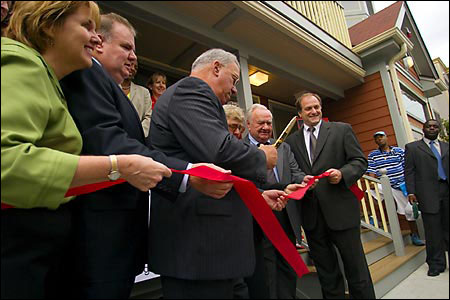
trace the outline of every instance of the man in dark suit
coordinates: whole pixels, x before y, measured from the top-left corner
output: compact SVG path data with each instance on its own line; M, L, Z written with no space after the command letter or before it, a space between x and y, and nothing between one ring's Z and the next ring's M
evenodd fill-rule
M411 203L418 202L419 208L422 214L426 238L426 250L427 256L426 261L429 267L428 276L437 276L446 270L446 256L445 251L448 251L449 239L449 147L448 143L437 140L440 130L440 125L438 121L431 119L425 122L423 126L424 139L406 144L405 149L406 153L405 160L405 175L408 194L408 199Z
M375 298L373 285L360 238L360 213L359 202L349 188L365 173L367 166L367 161L353 132L350 125L343 123L322 121L322 105L320 97L315 94L306 92L302 94L296 101L297 110L304 123L301 129L287 138L286 142L290 145L299 166L306 174L317 175L327 171L331 173L328 180L324 179L320 180L315 189L308 192L301 202L302 225L304 229L310 250L310 254L315 264L321 285L324 298L345 298L344 278L339 267L335 245L343 261L350 294L354 298Z
M265 284L268 286L270 299L295 299L297 277L296 273L267 238L261 236L261 241L256 241L254 245L262 247L265 270ZM300 170L289 145L283 142L278 149L278 158L276 167L267 171L267 185L271 188L286 189L296 189L295 185L288 186L293 183L302 184L306 174ZM247 114L247 125L249 134L244 139L244 141L256 146L275 143L271 139L273 130L272 123L272 113L265 106L258 104L253 104L250 108ZM300 201L289 201L283 211L274 211L275 215L291 242L295 245L296 239L301 242L300 213ZM307 176L306 181L307 182L312 176ZM249 291L253 287L249 282ZM256 288L262 289L262 285Z
M189 189L175 198L159 192L152 193L150 235L150 270L161 275L164 298L191 298L199 299L233 298L233 286L237 279L251 275L255 267L255 255L253 236L252 216L234 189L219 201L201 195L194 190ZM240 67L236 57L232 54L220 49L211 49L199 56L193 63L190 76L179 81L167 89L156 104L152 118L149 135L152 147L174 157L193 162L206 161L230 170L237 176L261 183L266 181L266 168L275 166L276 160L276 149L272 146L265 146L260 149L244 143L229 133L225 113L222 107L236 91L236 83L239 79ZM269 204L274 202L265 197Z
M65 292L76 298L89 298L124 299L129 297L136 275L142 272L147 256L148 212L148 192L142 192L128 184L124 183L107 189L78 197L73 205L74 235L65 271L70 273L71 278L63 277L64 284L71 285ZM140 120L133 105L118 86L129 74L131 63L136 60L134 39L135 33L131 24L125 19L115 14L101 16L101 26L98 30L102 43L98 45L93 53L95 59L91 68L67 75L61 83L70 111L83 138L83 154L97 155L120 154L139 154L150 157L174 169L183 170L187 168L188 162L168 157L160 152L148 149ZM230 184L208 184L194 177L189 177L189 183L209 195L219 198L227 193L231 188ZM162 192L175 196L187 187L182 182L183 176L173 174L170 179L165 179L156 187ZM110 180L118 179L120 170L111 170Z

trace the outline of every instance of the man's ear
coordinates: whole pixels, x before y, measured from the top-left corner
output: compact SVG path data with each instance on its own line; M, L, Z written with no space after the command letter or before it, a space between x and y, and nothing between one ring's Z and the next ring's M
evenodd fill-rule
M221 66L222 66L220 62L216 60L216 61L213 62L213 71L214 75L218 77L219 75Z
M99 41L100 42L96 44L95 49L98 53L102 54L104 51L104 40L105 40L103 36L100 34L98 34Z

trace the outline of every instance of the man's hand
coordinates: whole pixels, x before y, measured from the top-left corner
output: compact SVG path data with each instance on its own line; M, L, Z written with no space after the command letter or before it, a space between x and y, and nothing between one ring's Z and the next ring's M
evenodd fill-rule
M306 175L303 180L302 184L305 184L305 187L307 183L311 180L313 180L314 176L310 175ZM318 179L315 179L313 184L309 187L309 191L310 190L314 189L317 185L319 181Z
M342 177L342 172L336 169L330 169L325 172L330 172L330 176L328 177L328 181L332 184L337 184L341 181Z
M292 183L294 184L289 184L284 190L284 192L288 195L298 190L298 189L306 186L306 183L302 183L300 184Z
M278 190L267 190L262 193L263 198L267 201L266 202L272 210L280 211L286 206L287 202L290 199L286 198L287 194L285 192Z
M411 205L415 203L416 201L417 203L417 199L415 195L413 194L409 194L408 197L408 201L409 201Z
M259 148L260 149L265 152L267 167L268 170L273 169L276 165L278 156L277 151L277 149L272 145L260 145Z
M222 199L232 188L234 184L230 181L225 182L223 181L217 181L209 180L194 176L189 176L189 181L190 185L198 191L206 195L216 199ZM231 174L231 171L223 169L213 164L207 163L198 163L192 165L192 168L203 166L207 166L214 169L226 174Z

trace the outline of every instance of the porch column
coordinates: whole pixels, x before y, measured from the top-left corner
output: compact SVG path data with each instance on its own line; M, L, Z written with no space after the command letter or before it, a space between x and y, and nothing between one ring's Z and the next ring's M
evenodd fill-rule
M394 92L394 87L393 89L391 78L387 70L386 63L382 62L378 65L386 97L390 114L392 121L397 142L398 146L404 149L405 145L408 141L405 125L404 125L400 114L399 109Z
M240 79L237 86L238 93L237 95L239 107L240 107L246 112L250 108L253 103L252 93L249 79L248 64L248 54L239 51L238 58L240 64L241 70Z

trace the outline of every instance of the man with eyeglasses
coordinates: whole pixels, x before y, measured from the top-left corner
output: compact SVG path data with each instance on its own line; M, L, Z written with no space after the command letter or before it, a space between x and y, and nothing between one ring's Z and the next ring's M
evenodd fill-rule
M160 274L164 299L205 299L232 298L235 280L252 274L255 267L255 258L252 216L234 188L224 198L217 200L200 194L189 187L185 193L175 198L163 193L152 193L150 232L149 269L155 273ZM210 162L232 171L234 175L263 184L266 180L266 169L274 167L277 158L276 149L271 145L259 150L233 137L228 130L226 117L222 106L228 102L233 94L237 93L236 84L239 79L240 66L235 55L220 49L210 49L198 57L192 65L190 76L182 79L168 88L156 103L151 122L149 137L153 148L180 159L193 162L200 161ZM286 195L280 191L264 191L263 196L272 209L279 203L277 197L269 197L267 192L278 195Z
M429 267L428 276L437 276L445 271L446 267L446 256L445 251L448 251L449 237L449 147L448 143L437 140L440 130L440 125L437 120L431 119L424 122L423 129L424 136L422 140L406 144L405 149L405 175L408 194L408 199L411 203L418 202L419 208L422 214L426 239L426 261Z

